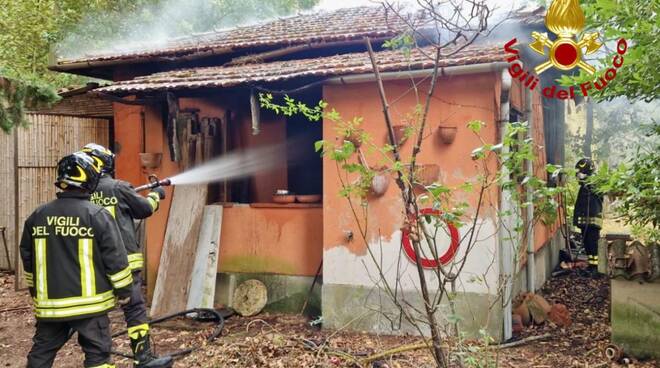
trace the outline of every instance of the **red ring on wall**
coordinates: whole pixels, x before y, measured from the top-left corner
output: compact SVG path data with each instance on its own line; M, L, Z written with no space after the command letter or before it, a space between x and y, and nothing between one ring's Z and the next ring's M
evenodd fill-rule
M458 249L459 241L459 232L455 226L445 221L445 222L448 227L451 239L451 242L449 247L445 253L441 255L439 259L435 259L421 258L420 263L423 268L437 268L440 264L444 265L453 259ZM417 263L417 258L416 260L414 249L410 240L410 234L409 230L404 230L402 236L402 245L405 253L413 263ZM429 208L419 210L421 215L433 215L438 216L440 215L440 211Z

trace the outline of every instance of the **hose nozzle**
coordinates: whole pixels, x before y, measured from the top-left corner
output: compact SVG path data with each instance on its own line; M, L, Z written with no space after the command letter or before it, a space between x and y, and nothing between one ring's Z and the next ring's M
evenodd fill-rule
M150 175L149 178L150 183L137 187L134 189L138 192L144 191L156 188L156 187L167 186L171 185L171 180L167 178L160 181L158 177L154 175Z

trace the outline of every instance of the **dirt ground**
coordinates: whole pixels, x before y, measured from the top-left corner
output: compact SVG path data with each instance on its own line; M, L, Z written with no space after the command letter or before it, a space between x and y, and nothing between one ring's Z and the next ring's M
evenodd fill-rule
M211 324L192 323L188 320L176 320L153 328L156 352L164 353L191 347L199 348L195 352L177 360L174 367L354 367L355 362L373 354L404 345L420 343L420 338L408 336L381 336L350 332L325 330L310 326L306 318L299 316L262 314L252 318L232 317L227 320L221 337L210 343L206 343L206 337L214 331ZM465 359L464 367L523 367L546 368L575 367L624 367L617 364L608 364L601 351L609 344L609 284L606 279L594 280L568 275L550 280L540 292L550 301L566 304L575 322L568 328L559 328L550 323L525 329L519 338L550 334L549 338L528 343L518 347L505 349L484 348L475 342L465 341L460 344L472 359ZM24 367L34 329L34 322L27 292L13 292L13 275L0 274L0 367ZM369 367L432 367L432 358L424 349L405 352L370 363ZM57 354L55 367L82 367L82 353L74 338ZM113 348L121 352L129 352L127 339L122 337L115 340ZM122 312L112 311L113 331L122 329ZM660 367L655 361L634 362L627 367ZM117 367L131 367L130 360L116 356ZM454 352L458 345L455 341L449 344Z

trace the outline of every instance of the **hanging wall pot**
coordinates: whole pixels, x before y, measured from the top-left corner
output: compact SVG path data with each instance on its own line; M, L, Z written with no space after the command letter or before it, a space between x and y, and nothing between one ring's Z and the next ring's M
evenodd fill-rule
M392 127L395 141L398 146L402 145L408 138L405 133L406 133L406 129L410 126L408 125L393 125ZM385 139L388 144L390 143L389 138L389 133L386 133Z
M437 181L440 174L440 167L435 164L424 164L416 167L415 172L414 179L415 183L422 184L420 185L426 186L430 185Z
M344 133L344 137L343 139L352 143L355 148L359 148L361 145L361 136L364 132L364 130L357 128L359 129L353 129L349 131Z
M148 169L155 169L161 166L162 157L162 153L139 153L141 164L142 167Z
M457 132L457 127L455 126L439 126L438 129L438 135L441 142L448 145L452 143L455 139Z
M385 171L378 171L372 179L370 191L373 196L380 197L386 193L390 183L390 175Z

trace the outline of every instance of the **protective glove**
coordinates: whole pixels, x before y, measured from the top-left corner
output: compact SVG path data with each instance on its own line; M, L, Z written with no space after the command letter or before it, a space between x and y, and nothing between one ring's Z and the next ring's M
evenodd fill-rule
M159 199L162 200L166 198L166 194L164 189L161 187L156 187L151 190L152 193L154 193L158 194Z
M117 303L121 306L125 305L129 303L131 298L131 288L129 287L123 287L125 288L115 290L115 293L117 297Z

